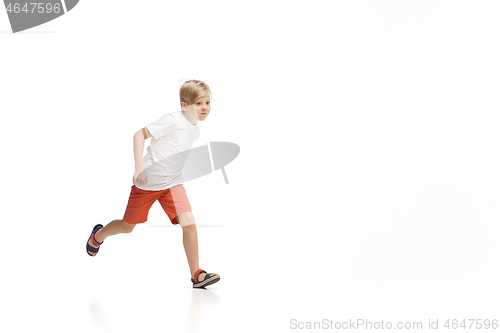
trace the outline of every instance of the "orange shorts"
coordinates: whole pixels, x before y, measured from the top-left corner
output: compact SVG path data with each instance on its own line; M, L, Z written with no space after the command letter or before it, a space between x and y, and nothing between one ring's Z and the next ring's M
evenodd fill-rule
M182 184L180 184L168 189L156 191L144 190L140 189L133 185L126 210L123 219L126 223L134 224L143 223L147 221L148 212L155 201L158 200L170 219L172 224L179 224L177 217L178 216L185 212L191 212L191 207L184 188Z

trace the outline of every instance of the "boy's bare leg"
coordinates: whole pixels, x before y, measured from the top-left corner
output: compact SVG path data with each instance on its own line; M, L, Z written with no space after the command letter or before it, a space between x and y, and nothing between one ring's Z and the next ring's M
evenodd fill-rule
M130 233L135 228L135 224L128 223L123 220L113 220L105 226L96 232L95 236L95 240L99 243L103 242L107 237L117 234L122 233ZM93 247L96 248L89 238L88 244ZM94 256L97 254L92 254L90 255Z
M192 212L186 212L178 216L179 223L183 226L183 243L191 273L191 278L194 278L194 275L199 268L198 245L197 231L196 226ZM198 281L203 281L206 274L201 272L198 276Z

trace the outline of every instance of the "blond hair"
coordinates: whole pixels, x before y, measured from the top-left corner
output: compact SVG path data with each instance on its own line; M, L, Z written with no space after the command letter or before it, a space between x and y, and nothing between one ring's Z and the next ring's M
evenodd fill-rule
M212 94L210 89L208 85L202 81L198 80L187 80L183 79L185 80L181 80L179 93L181 102L185 102L188 106L192 104L201 97L208 96L211 98Z

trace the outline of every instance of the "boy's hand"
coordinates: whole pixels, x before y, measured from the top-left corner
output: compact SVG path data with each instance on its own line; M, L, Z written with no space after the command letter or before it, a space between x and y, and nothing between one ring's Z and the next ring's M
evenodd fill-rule
M133 182L135 185L136 181L139 185L143 185L147 183L148 181L147 175L145 171L143 170L137 170L134 175L133 178Z

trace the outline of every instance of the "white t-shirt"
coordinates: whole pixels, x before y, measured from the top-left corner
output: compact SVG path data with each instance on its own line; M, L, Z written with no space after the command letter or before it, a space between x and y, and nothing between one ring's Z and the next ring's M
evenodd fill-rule
M147 149L147 153L144 157L144 167L149 181L143 185L139 185L136 181L135 186L144 190L164 190L183 183L182 170L194 141L200 137L199 120L194 125L187 120L181 111L164 114L160 119L148 125L147 128L152 135L150 146Z

